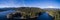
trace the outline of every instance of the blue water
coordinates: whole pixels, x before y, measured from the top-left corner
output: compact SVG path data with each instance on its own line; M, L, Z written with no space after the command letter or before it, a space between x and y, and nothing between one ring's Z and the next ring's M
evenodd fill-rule
M9 10L1 12L0 13L0 20L7 20L6 15L12 12L14 12L14 10Z
M40 16L36 19L39 20L53 20L53 17L48 14L49 13L44 12L42 15L38 15Z
M43 15L38 15L40 16L36 19L39 20L52 20L52 18L49 14L48 16L48 13L44 12L44 13L41 14ZM6 11L0 12L0 20L7 20L6 15L12 12L14 12L14 10L10 10Z

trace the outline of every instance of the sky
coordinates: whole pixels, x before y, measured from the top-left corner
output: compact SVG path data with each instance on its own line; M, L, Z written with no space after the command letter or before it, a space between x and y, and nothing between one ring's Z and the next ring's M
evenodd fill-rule
M60 8L60 0L0 0L0 8L4 8L15 7L33 7L44 8Z

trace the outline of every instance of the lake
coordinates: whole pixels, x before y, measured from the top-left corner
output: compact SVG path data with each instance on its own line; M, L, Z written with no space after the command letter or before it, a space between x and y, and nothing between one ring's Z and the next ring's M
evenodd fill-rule
M46 12L44 12L44 13L38 16L37 20L53 20L53 17L51 16Z
M53 20L52 15L51 17L48 13L44 12L43 12L41 16L40 14L37 18L37 20ZM9 10L1 12L0 13L0 20L7 20L6 15L12 12L14 12L14 10Z
M0 12L0 20L7 20L6 15L12 12L14 12L14 10L10 10L6 11Z

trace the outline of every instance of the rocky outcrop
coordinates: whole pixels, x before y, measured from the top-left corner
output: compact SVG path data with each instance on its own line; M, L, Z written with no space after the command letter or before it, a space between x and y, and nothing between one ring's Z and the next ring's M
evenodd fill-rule
M40 12L44 12L42 9L38 8L32 8L23 7L14 9L16 11L12 13L7 15L7 18L19 17L20 19L24 19L33 18L38 17L38 15Z

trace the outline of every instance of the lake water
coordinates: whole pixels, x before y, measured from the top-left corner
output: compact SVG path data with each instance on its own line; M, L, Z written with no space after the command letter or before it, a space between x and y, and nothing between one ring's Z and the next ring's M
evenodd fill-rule
M6 11L0 12L0 20L7 20L6 15L12 12L14 12L14 10L10 10Z
M37 20L53 20L53 17L51 16L46 12L42 13L44 14L38 16Z
M43 15L39 15L37 19L38 20L52 20L52 18L49 14L48 16L48 13L44 12L44 13L41 14ZM6 15L12 12L14 12L14 10L10 10L6 11L0 12L0 20L7 20Z

